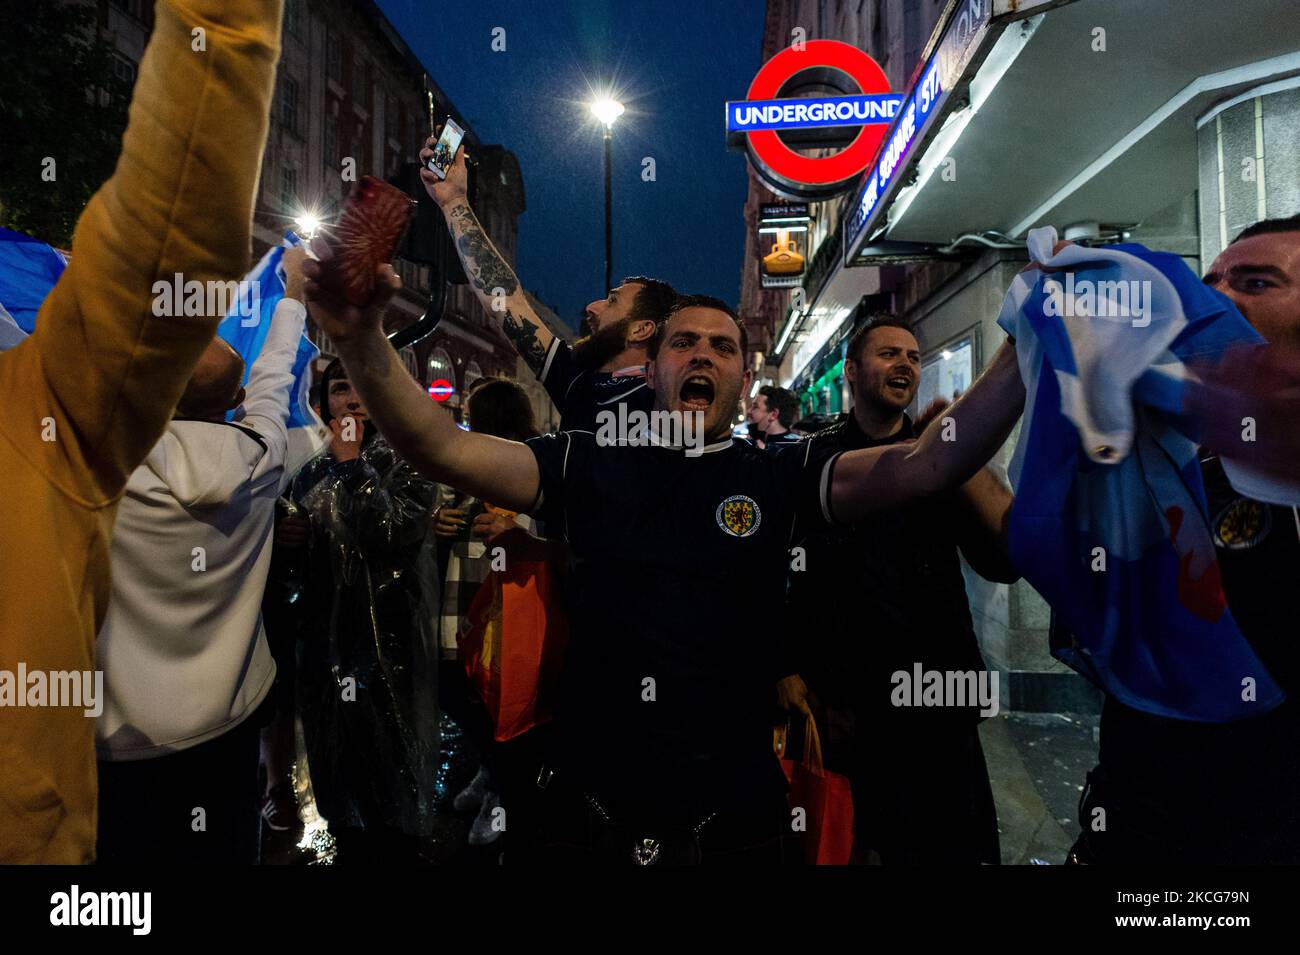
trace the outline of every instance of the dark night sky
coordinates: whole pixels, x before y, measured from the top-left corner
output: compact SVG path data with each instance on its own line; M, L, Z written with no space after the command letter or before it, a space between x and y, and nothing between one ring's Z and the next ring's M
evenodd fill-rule
M668 279L681 291L715 295L736 304L745 239L742 213L746 187L744 155L725 149L724 102L743 98L759 64L765 0L535 0L471 0L463 3L422 0L379 0L379 5L484 143L500 143L517 155L524 175L527 210L520 220L519 271L522 282L573 327L586 303L603 293L603 192L600 125L585 106L592 90L612 85L628 111L615 123L613 168L614 280L635 272ZM657 182L642 182L642 158L655 158ZM506 51L491 50L492 30L498 26L506 29Z

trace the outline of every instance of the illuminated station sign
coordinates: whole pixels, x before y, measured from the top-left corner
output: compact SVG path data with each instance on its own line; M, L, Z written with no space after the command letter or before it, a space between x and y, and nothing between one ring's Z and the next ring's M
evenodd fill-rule
M726 125L729 145L746 150L758 176L778 194L794 200L821 201L851 188L875 155L890 121L895 117L902 97L889 91L888 79L877 63L863 51L845 42L813 39L781 51L764 64L750 86L745 100L726 103ZM833 155L818 157L802 156L795 148L803 149L844 146ZM834 93L828 96L797 96L811 90Z
M950 20L937 46L919 74L919 79L905 97L881 150L863 182L846 228L846 259L851 265L864 248L889 200L897 190L901 177L897 175L911 155L914 146L925 139L987 30L991 13L992 0L966 0Z

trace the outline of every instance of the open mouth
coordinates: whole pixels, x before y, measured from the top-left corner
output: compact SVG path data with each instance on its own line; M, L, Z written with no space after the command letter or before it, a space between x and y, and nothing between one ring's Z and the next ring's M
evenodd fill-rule
M705 410L710 407L713 402L715 394L715 388L713 382L704 376L695 375L687 378L683 383L679 392L679 398L685 410Z
M886 381L887 387L905 391L911 387L911 381L910 377L903 375L898 375L890 377Z

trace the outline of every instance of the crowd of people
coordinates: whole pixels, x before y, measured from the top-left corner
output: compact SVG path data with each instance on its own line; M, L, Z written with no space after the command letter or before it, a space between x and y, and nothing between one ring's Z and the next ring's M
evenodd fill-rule
M440 713L459 723L478 763L472 782L453 798L474 846L501 842L506 863L794 863L804 858L772 729L793 718L822 726L830 766L852 783L854 862L998 864L998 823L974 705L908 709L890 703L897 671L985 672L961 565L994 583L1018 580L1006 538L1015 496L991 460L1013 431L1027 400L1015 341L1005 341L964 396L914 417L922 351L908 323L891 315L856 313L843 364L853 406L828 428L800 435L798 397L772 385L752 391L744 324L727 303L636 274L586 307L583 337L571 344L548 329L469 205L463 148L443 178L422 171L478 299L557 406L560 430L540 435L525 391L506 378L480 380L467 396L464 429L413 380L383 333L386 306L400 284L390 265L379 267L373 301L359 308L330 291L328 243L285 253L286 290L252 368L213 333L221 317L154 317L149 294L157 275L227 280L243 275L279 41L276 0L160 2L117 172L91 201L76 230L69 267L41 310L35 335L0 356L0 388L11 409L0 421L12 487L0 507L0 670L104 671L106 704L96 720L65 706L0 713L0 862L257 862L260 830L295 827L298 737L316 806L337 840L340 862L417 861L436 814ZM1300 862L1300 646L1297 635L1300 510L1238 493L1216 448L1201 460L1210 517L1250 511L1252 532L1214 536L1228 608L1288 699L1259 717L1212 724L1157 715L1106 699L1099 766L1088 777L1072 862ZM1278 368L1300 350L1300 217L1261 222L1239 234L1204 275L1263 336ZM329 446L295 473L286 473L286 413L295 347L309 315L338 349L315 392ZM612 442L598 439L597 417L618 407L702 420L703 446L690 446L649 424ZM1272 446L1252 464L1294 478L1298 469ZM194 18L210 27L206 58L189 52ZM504 661L525 673L524 691L499 686ZM1269 399L1294 402L1295 375ZM732 436L744 400L749 438Z

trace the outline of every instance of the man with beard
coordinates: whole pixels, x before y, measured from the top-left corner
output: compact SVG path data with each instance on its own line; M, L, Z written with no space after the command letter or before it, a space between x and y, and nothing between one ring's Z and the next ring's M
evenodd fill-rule
M571 345L553 334L542 321L513 271L486 234L467 200L466 154L462 146L444 181L425 167L420 171L427 190L442 210L454 238L457 252L471 285L487 313L499 319L502 331L544 386L561 414L560 430L597 430L596 416L603 408L616 412L619 404L627 404L627 412L651 410L653 395L647 386L645 367L647 345L677 295L670 284L643 276L628 277L605 298L586 305L583 325L587 335ZM422 166L426 165L438 138L435 133L421 153Z
M1079 807L1080 836L1068 858L1075 863L1296 864L1300 861L1300 652L1296 622L1300 617L1300 512L1265 483L1234 489L1220 456L1204 451L1201 461L1209 521L1228 607L1240 630L1288 698L1279 707L1258 716L1221 724L1171 719L1136 710L1108 697L1102 708L1099 758ZM1296 393L1295 363L1300 353L1300 215L1251 225L1220 253L1204 277L1205 283L1228 296L1246 319L1269 342L1259 356L1291 372L1270 380L1244 361L1217 372L1227 386L1251 380L1257 395ZM1220 449L1243 447L1245 461L1263 466L1274 465L1256 451L1270 434L1295 433L1295 417L1270 414L1265 401L1250 400L1236 407L1237 396L1215 389L1201 401L1218 409L1229 433L1204 439ZM1239 423L1247 414L1258 420L1259 442L1242 447Z
M760 449L774 449L790 444L798 443L802 439L800 435L790 430L800 411L800 404L797 396L787 389L769 385L761 387L751 403L746 416L752 438Z
M693 413L703 417L706 446L674 444L652 429L640 440L600 446L591 432L569 431L520 443L463 431L412 382L382 332L384 301L400 283L388 265L377 270L378 300L365 310L347 305L319 284L329 258L307 265L313 313L335 344L367 408L386 437L422 474L514 510L535 514L563 533L575 556L575 597L564 684L556 709L557 748L538 784L545 784L544 846L555 855L628 863L778 859L791 827L783 775L772 748L771 719L780 654L779 621L763 607L738 597L758 583L774 593L783 588L793 522L851 521L966 481L1004 441L1020 412L1024 394L1011 348L1000 350L984 377L948 412L962 440L946 443L929 431L914 445L897 444L814 458L803 444L770 454L729 438L734 410L751 376L744 363L745 332L728 305L705 297L681 298L648 346L647 377L655 397L653 422Z
M782 704L812 718L807 695L850 718L854 726L847 767L854 798L857 855L873 853L885 864L999 864L997 814L978 734L980 704L912 708L891 705L894 673L928 672L974 674L985 669L970 614L958 550L980 575L1007 584L1017 579L999 545L1000 519L1010 501L1010 492L993 472L985 468L954 492L871 513L866 521L817 528L797 536L806 564L790 574L787 665L796 671L778 687ZM843 369L854 396L853 409L840 421L805 440L815 460L842 451L895 445L916 439L918 431L905 410L914 400L920 379L920 347L905 321L880 315L862 324L849 340ZM808 607L820 608L814 626L800 625L797 614Z

